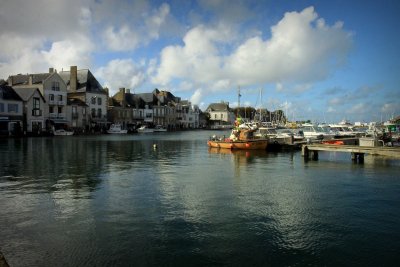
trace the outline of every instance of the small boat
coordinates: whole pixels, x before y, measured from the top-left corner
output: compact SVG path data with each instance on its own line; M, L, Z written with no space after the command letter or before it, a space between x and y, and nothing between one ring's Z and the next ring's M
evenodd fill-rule
M74 132L72 131L68 131L63 129L59 129L55 131L54 130L54 135L59 136L68 136L73 135Z
M248 129L250 130L233 129L230 138L219 138L214 136L207 141L208 146L212 148L233 149L256 150L266 150L268 143L268 139L254 139L253 134L254 130Z
M108 130L107 129L107 133L112 134L127 134L128 131L121 128L123 127L119 124L112 124Z
M153 128L149 128L145 125L141 126L141 127L137 129L138 133L150 133L154 132L154 129Z
M157 125L157 127L156 125L153 131L156 132L167 132L167 129L161 125Z

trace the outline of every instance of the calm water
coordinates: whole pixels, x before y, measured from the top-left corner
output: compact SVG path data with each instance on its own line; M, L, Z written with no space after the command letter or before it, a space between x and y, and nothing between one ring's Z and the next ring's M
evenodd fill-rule
M222 152L208 150L206 140L213 132L197 131L195 132L159 133L145 135L36 138L21 140L0 140L0 248L11 266L256 266L398 266L400 260L400 161L367 157L364 164L353 164L347 154L320 153L319 161L304 162L300 152L273 153L269 152ZM159 146L153 150L154 142Z

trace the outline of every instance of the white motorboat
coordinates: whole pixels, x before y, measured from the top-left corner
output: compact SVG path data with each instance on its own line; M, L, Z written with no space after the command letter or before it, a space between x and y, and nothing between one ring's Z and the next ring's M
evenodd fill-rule
M350 129L347 125L343 124L330 124L330 130L335 133L336 137L342 138L347 137L355 137L356 135L356 133Z
M155 125L154 132L167 132L167 130L164 126L160 125L157 125L156 127Z
M54 135L59 136L68 136L73 135L74 132L72 131L68 131L63 129L59 129L54 131Z
M112 134L127 134L128 131L126 129L122 129L122 126L119 124L112 124L108 130L107 129L107 133Z
M141 127L137 129L138 133L150 133L154 132L154 128L149 128L145 125L141 126Z
M334 134L328 132L328 129L324 130L325 126L324 128L313 124L303 124L303 128L301 130L303 131L304 137L304 138L309 139L317 139L321 140L323 139L327 140L332 139L334 138Z

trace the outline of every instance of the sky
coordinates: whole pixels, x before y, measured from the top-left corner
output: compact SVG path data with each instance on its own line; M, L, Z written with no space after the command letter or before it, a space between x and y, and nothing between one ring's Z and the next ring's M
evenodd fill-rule
M89 69L104 87L108 87L112 96L123 86L135 93L152 92L155 88L168 91L199 106L204 111L210 103L228 102L231 108L249 106L271 110L282 109L290 120L311 120L315 122L336 123L344 119L353 122L384 121L400 114L400 0L333 0L329 1L245 0L150 1L146 0L0 0L0 78L6 79L10 75L21 73L42 73L53 67L59 71L66 70L75 65L80 69ZM238 87L241 95L239 103Z

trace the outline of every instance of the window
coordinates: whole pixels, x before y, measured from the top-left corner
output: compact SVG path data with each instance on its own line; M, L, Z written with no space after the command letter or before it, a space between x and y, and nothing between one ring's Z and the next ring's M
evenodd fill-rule
M91 100L91 104L96 104L96 97L92 97Z
M4 112L4 103L0 103L0 112Z
M18 104L8 104L8 111L9 113L13 112L18 113Z
M92 108L91 111L91 117L94 117L92 118L96 117L96 112L95 108Z
M53 106L49 106L49 113L54 113L54 107Z
M221 115L221 119L225 118L224 117L222 113Z
M58 112L59 114L62 113L62 107L58 107Z
M73 114L77 113L77 106L72 106L72 112Z
M214 118L217 119L217 114L214 114Z
M52 90L55 91L60 91L59 82L55 81L53 81L52 84Z
M102 98L98 97L97 100L97 104L100 105L102 104Z
M35 98L37 97L33 98L33 109L40 109L40 98Z
M82 114L85 115L86 115L86 108L83 108L82 110Z
M54 96L55 95L51 94L49 96L49 101L54 101Z
M62 95L58 95L58 101L62 101L63 100L63 96Z
M98 112L98 117L100 118L102 115L102 111L99 107Z

